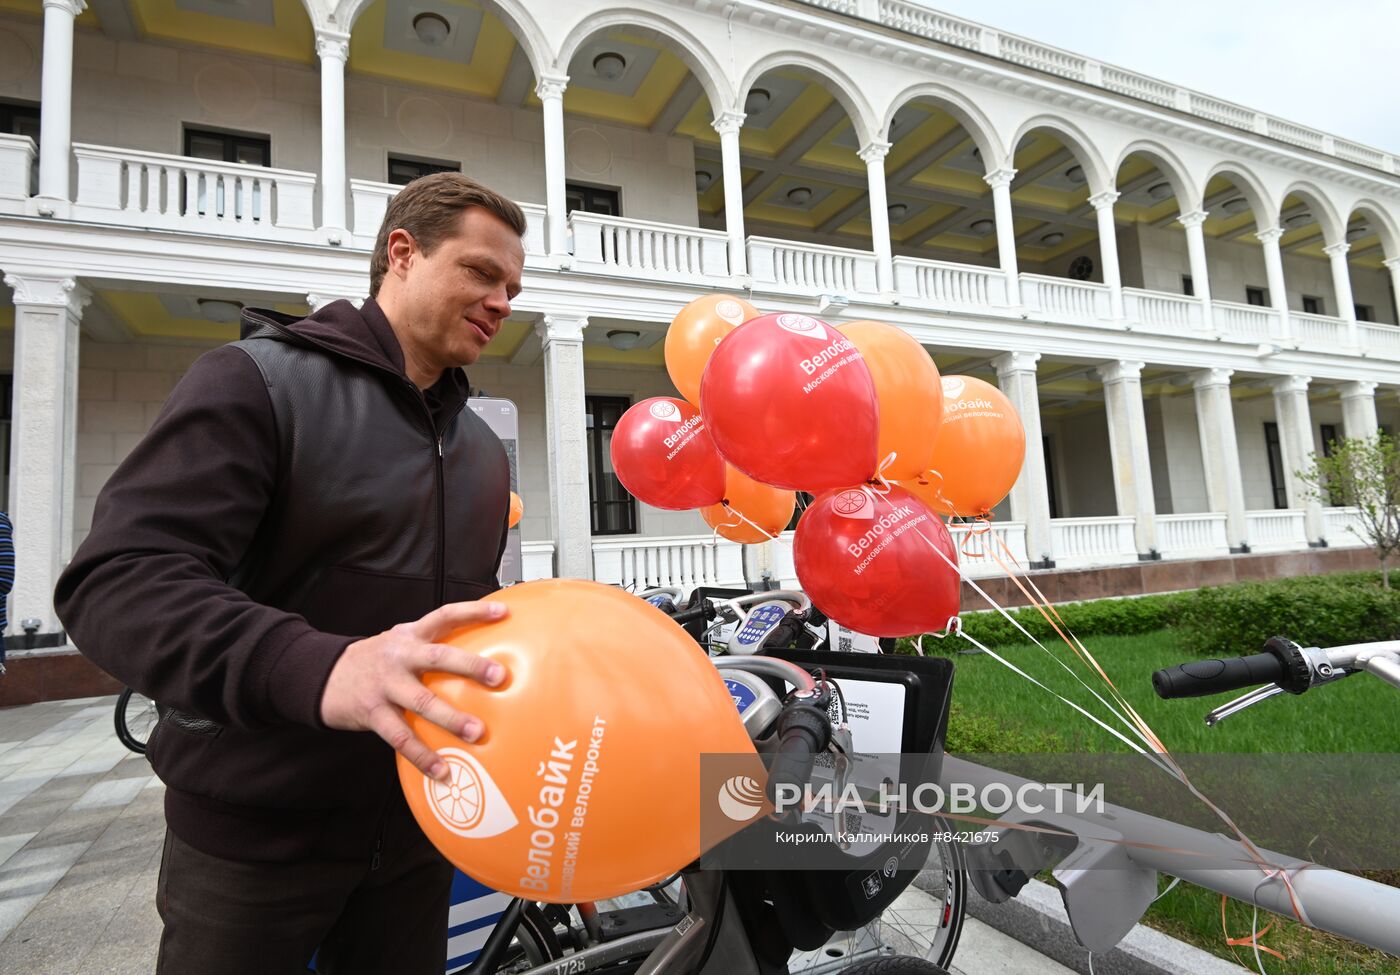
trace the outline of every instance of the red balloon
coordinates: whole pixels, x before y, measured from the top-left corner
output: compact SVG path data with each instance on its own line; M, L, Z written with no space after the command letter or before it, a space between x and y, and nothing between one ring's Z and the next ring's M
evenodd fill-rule
M923 502L903 488L893 487L885 495L865 487L831 490L812 501L799 521L794 538L794 560L801 587L824 614L855 631L882 637L896 637L941 631L959 611L961 587L956 547L945 525Z
M785 313L765 315L749 320L723 338L707 364L701 383L701 410L716 447L727 462L754 479L779 488L816 493L869 480L876 472L879 423L877 399L869 370L855 344L825 323L805 315Z
M715 504L723 499L726 479L726 467L707 432L705 423L698 410L686 401L670 397L655 397L639 401L626 411L613 431L610 450L614 471L624 487L635 497L655 507L673 510L687 510Z

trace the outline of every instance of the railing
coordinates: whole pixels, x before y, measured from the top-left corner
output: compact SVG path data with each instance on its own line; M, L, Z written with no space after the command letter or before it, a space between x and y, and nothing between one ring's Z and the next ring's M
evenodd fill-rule
M719 283L728 277L727 237L724 233L576 211L569 219L574 241L573 266L576 270L602 272L641 278L694 283Z
M1053 74L1079 81L1087 80L1087 62L1084 58L1022 38L1002 34L1000 40L1001 56L1006 60Z
M1138 560L1134 533L1135 519L1130 516L1110 516L1105 517L1057 518L1051 520L1052 542L1052 554L1057 566L1068 568L1129 563Z
M1275 118L1269 117L1267 121L1267 134L1275 139L1319 151L1323 149L1325 138L1323 133Z
M1246 512L1246 532L1249 545L1253 551L1277 551L1307 549L1305 513L1302 509L1285 509L1281 510L1259 510Z
M1085 322L1108 321L1111 317L1110 292L1106 285L1031 274L1021 274L1022 299L1028 312L1046 319L1080 323Z
M1131 321L1136 321L1146 328L1155 331L1187 335L1202 328L1201 301L1195 297L1168 294L1132 288L1123 288L1125 315Z
M1253 130L1256 113L1246 108L1201 94L1192 92L1189 97L1189 108L1194 114L1210 120L1245 129Z
M950 45L976 50L980 49L982 29L974 24L947 16L919 5L901 0L881 0L879 8L879 21L888 26Z
M809 0L812 5L835 12L851 15L858 13L859 4L858 0Z
M73 148L78 170L77 193L73 209L74 219L139 227L269 239L314 239L313 203L316 180L315 174L190 158L136 150L77 144Z
M1177 101L1176 88L1172 85L1114 67L1104 66L1102 73L1104 87L1117 92L1168 107L1174 107Z
M355 246L365 249L372 249L390 200L403 188L399 185L351 178L349 182L351 192L353 241ZM543 256L547 250L547 239L545 233L545 209L542 204L518 203L527 220L527 231L523 241L526 258Z
M715 542L711 535L614 538L596 538L592 541L594 577L597 581L615 584L634 591L655 587L733 586L743 584L742 546L728 541Z
M1349 344L1347 323L1337 318L1315 314L1290 311L1289 318L1294 337L1309 344L1321 346L1327 351L1338 351Z
M1338 157L1378 169L1385 169L1386 153L1343 139L1334 140L1335 152Z
M1212 300L1212 319L1217 330L1225 337L1241 341L1266 342L1276 337L1279 331L1279 312L1273 308Z
M1400 327L1365 323L1358 325L1363 348L1370 352L1383 352L1400 356Z
M950 530L959 553L959 564L964 574L975 577L1004 575L1005 571L997 560L1013 568L1007 552L1023 570L1028 562L1026 547L1026 525L1018 522L994 522L989 532L984 532L979 527L959 524L950 525Z
M893 260L895 289L901 296L941 307L982 308L1007 305L1005 276L998 269L989 269L916 258L898 257Z
M749 237L747 243L748 264L755 288L777 290L814 296L824 294L838 295L873 294L878 292L875 257L871 252L759 237Z
M1229 554L1229 545L1226 530L1226 515L1222 513L1193 513L1189 514L1158 515L1156 519L1158 534L1158 545L1163 555L1170 558L1187 557L1203 557Z
M521 581L555 577L554 556L555 547L553 541L534 541L521 543Z
M20 201L29 198L37 189L35 184L37 152L33 141L29 137L0 133L0 201Z
M1324 536L1330 547L1369 546L1368 536L1365 528L1365 524L1358 510L1352 507L1332 507L1323 509L1324 521Z

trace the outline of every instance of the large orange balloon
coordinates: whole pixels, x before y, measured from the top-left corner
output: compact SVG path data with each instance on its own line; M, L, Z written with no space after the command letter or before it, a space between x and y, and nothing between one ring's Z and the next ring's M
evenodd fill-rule
M582 580L539 580L510 587L487 597L510 606L506 619L459 629L446 642L503 663L510 677L494 690L460 677L429 672L423 679L439 697L484 721L486 733L470 745L415 714L405 714L415 734L442 756L449 768L450 783L431 781L400 756L397 769L409 807L430 841L457 867L493 889L538 901L569 903L615 897L659 881L699 856L702 807L707 839L722 838L748 823L715 814L716 796L701 794L701 754L726 753L759 783L766 776L722 678L687 633L658 609L617 588Z
M724 538L743 544L755 544L767 541L783 531L791 519L796 500L795 492L772 487L757 481L731 466L727 466L725 496L721 503L702 508L701 513L704 520Z
M510 500L508 518L508 527L513 528L517 525L523 516L523 502L519 495L514 492L510 492Z
M944 411L941 429L930 468L939 476L925 478L941 497L941 503L930 505L936 513L973 517L986 516L1008 493L1020 474L1025 452L1025 435L1020 419L1011 403L999 389L979 379L962 376L943 376Z
M700 384L705 367L719 341L740 324L760 314L755 307L743 299L727 295L710 295L696 299L688 304L677 314L666 334L664 354L667 369L673 383L684 398L698 408Z
M875 388L879 411L878 453L882 461L893 453L894 459L883 472L884 478L895 480L916 476L929 468L942 421L943 397L939 372L933 360L918 342L901 329L881 322L862 320L838 326L864 357Z

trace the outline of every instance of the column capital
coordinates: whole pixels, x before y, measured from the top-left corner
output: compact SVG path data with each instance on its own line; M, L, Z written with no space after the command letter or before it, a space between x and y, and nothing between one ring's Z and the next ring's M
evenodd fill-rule
M993 359L993 364L999 378L1005 377L1015 373L1035 373L1041 354L1036 352L1012 351L998 356Z
M66 12L71 16L76 17L82 13L87 7L85 0L43 0L42 5L44 9L54 8Z
M1351 243L1345 241L1341 241L1336 243L1324 246L1321 250L1330 257L1344 257L1351 248Z
M1392 270L1400 269L1400 256L1389 258L1382 260L1382 265Z
M1340 394L1342 400L1355 399L1368 399L1374 397L1379 384L1374 381L1354 381L1341 385Z
M994 189L1010 186L1017 173L1016 169L1009 167L1003 167L987 173L983 178L986 183Z
M738 134L746 117L745 112L734 110L727 110L717 114L711 124L717 133L722 136Z
M551 344L562 343L582 344L585 330L589 323L588 317L545 314L535 322L534 328L542 343L547 347Z
M1140 382L1141 373L1145 366L1145 362L1132 360L1116 360L1097 367L1096 371L1103 382L1107 385L1130 381Z
M859 149L857 153L860 159L868 164L884 160L892 147L891 143L877 139L871 141Z
M1096 211L1101 211L1112 207L1115 202L1119 199L1120 195L1116 190L1106 190L1106 191L1090 196L1088 201Z
M1234 370L1225 368L1209 368L1192 373L1190 377L1194 389L1200 389L1220 386L1229 387Z
M1275 394L1299 393L1306 394L1312 380L1311 376L1303 376L1295 375L1289 376L1277 377L1270 382L1270 387Z
M63 308L72 314L79 315L91 298L90 292L79 284L75 277L66 275L20 273L6 273L2 281L14 291L13 301L16 306L24 305Z
M1195 210L1188 213L1179 214L1178 221L1183 227L1190 228L1200 227L1208 219L1209 213L1204 210Z
M1269 227L1257 231L1255 235L1258 240L1265 244L1275 243L1280 239L1284 232L1283 228L1279 227Z
M323 61L330 59L339 61L343 63L348 60L348 47L350 38L349 34L325 28L316 29L315 39L316 51L319 59Z
M536 95L542 101L550 99L562 99L568 84L569 76L565 74L547 73L542 73L537 80Z

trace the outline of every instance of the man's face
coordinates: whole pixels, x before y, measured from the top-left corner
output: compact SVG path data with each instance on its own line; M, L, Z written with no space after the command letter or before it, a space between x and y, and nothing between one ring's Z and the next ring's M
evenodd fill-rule
M441 241L429 256L424 254L415 240L405 268L402 291L408 313L405 356L434 371L473 364L511 313L510 301L520 292L524 256L522 242L509 225L483 207L470 207L461 214L458 233Z

